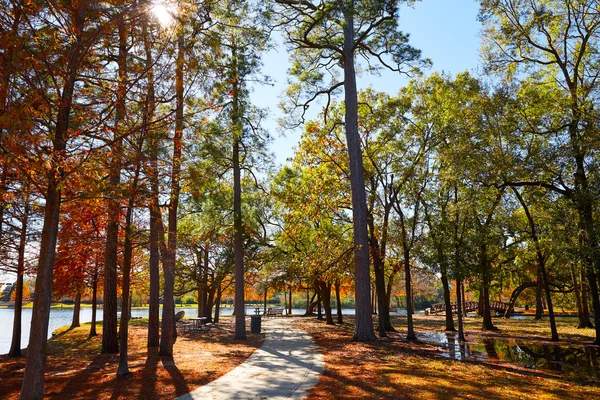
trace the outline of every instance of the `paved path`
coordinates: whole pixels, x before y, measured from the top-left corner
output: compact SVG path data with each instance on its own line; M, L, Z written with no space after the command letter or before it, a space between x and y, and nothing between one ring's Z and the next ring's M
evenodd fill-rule
M187 394L179 397L175 400L183 400L200 399L204 400L255 399L265 400L294 399L302 399L306 397L308 390L317 384L324 367L324 359L310 335L301 330L294 328L291 323L294 318L273 318L262 321L262 327L266 334L265 340L261 348L257 350L242 364L218 379Z

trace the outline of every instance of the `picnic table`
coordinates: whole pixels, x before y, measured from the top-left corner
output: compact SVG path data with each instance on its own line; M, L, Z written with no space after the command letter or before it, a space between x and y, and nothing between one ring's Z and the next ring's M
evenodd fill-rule
M189 327L192 331L199 332L207 332L211 329L210 328L208 324L208 318L206 317L193 317L195 318L190 318L188 319L191 323Z

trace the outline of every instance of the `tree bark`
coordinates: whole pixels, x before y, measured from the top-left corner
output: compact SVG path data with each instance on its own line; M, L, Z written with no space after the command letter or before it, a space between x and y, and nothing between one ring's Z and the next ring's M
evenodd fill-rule
M96 259L95 267L92 279L92 314L90 332L88 338L93 338L91 337L97 336L96 328L97 306L97 295L98 273L98 262Z
M326 325L334 325L334 323L331 308L331 283L326 283L328 282L318 279L317 284L320 290L322 300L325 312Z
M245 320L244 278L243 242L243 231L241 201L241 181L240 148L243 131L241 121L239 98L240 92L237 76L237 63L234 62L233 70L236 75L233 84L233 112L232 116L233 120L233 155L234 197L234 205L233 209L234 221L234 253L235 275L235 296L234 300L235 322L235 331L234 338L240 340L247 340ZM234 44L232 57L235 61L237 49Z
M542 272L539 263L537 263L537 270L536 293L536 307L535 320L541 320L543 316L544 311L543 300L543 281Z
M519 295L526 289L528 288L537 286L537 282L524 282L516 288L514 289L512 293L509 301L509 305L505 313L504 317L506 318L510 318L510 315L514 309L514 306L517 300Z
M119 353L119 345L117 331L117 325L118 247L119 225L121 217L121 195L120 191L122 162L122 135L123 123L126 116L127 70L127 58L128 54L127 41L127 28L125 24L125 16L121 13L117 18L117 27L119 39L117 62L117 76L118 80L115 107L115 117L113 135L113 144L111 148L111 165L109 171L110 198L108 204L108 221L106 242L104 288L103 324L102 353ZM127 305L122 304L122 314Z
M370 308L370 274L367 223L366 197L364 180L362 155L358 125L358 105L354 54L355 48L353 7L349 6L344 9L344 18L345 22L343 30L344 41L343 48L344 57L343 62L343 68L345 100L345 128L349 159L353 223L355 280L356 322L353 340L364 342L376 340Z
M27 228L30 209L29 202L29 194L27 194L25 200L25 204L21 224L21 229L19 243L17 267L17 277L15 293L15 303L13 327L11 347L7 356L14 357L21 357L21 342L22 320L22 310L23 294L24 278L25 256L25 250L27 238Z
M445 331L456 331L454 324L452 313L452 307L450 299L450 290L446 265L443 262L440 267L441 267L441 278L443 289L444 300L446 308L445 315ZM458 302L460 295L457 299L457 308L458 306ZM462 310L462 307L456 309L458 310ZM457 291L460 292L460 287Z
M463 317L462 313L463 309L463 298L461 294L461 280L457 277L456 282L457 313L458 325L458 329L459 341L465 342L466 340L464 333Z
M124 252L122 274L123 274L122 289L122 308L120 324L120 347L119 364L117 374L118 377L123 377L131 375L128 366L128 326L131 315L130 306L130 278L132 266L133 246L132 238L133 232L133 228L132 220L141 165L141 152L144 136L139 144L134 176L131 186L131 192L127 207L125 227Z
M142 21L142 31L145 53L145 67L147 72L148 90L146 96L146 102L144 106L144 119L143 124L145 133L149 138L149 162L147 174L150 186L150 197L148 206L150 215L149 230L149 314L147 347L159 347L160 333L160 324L159 320L160 306L160 268L159 241L164 240L159 238L159 220L161 216L159 204L159 186L158 163L159 140L151 128L155 112L155 97L152 47L148 31L148 16L143 16Z
M53 269L55 258L61 199L61 179L64 173L64 167L60 162L63 158L68 138L69 123L77 74L81 62L83 45L82 44L83 26L87 12L88 1L82 1L79 5L74 22L74 30L77 34L66 52L68 60L63 88L59 102L55 131L52 139L52 152L49 160L51 167L47 169L46 174L47 184L45 196L44 215L38 262L34 301L27 358L20 394L20 400L39 399L44 398L44 375L46 367L46 357L48 326L52 289Z
M168 230L167 257L163 257L163 272L164 278L162 323L159 350L159 355L172 357L174 344L176 339L176 329L174 315L175 311L174 296L174 288L177 248L177 215L180 191L180 173L182 162L182 154L184 119L184 41L183 34L180 30L177 35L177 52L175 78L176 101L175 118L175 132L173 140L173 153L171 175L171 187L168 214Z
M80 290L78 290L76 294L74 308L73 310L72 323L69 329L73 329L79 327L80 327L80 317L81 299L82 295Z
M480 267L482 271L482 277L481 304L483 321L483 329L486 330L498 330L493 324L491 317L491 312L489 296L490 274L489 268L489 264L487 252L487 245L483 243L480 247Z
M335 281L335 294L336 298L337 318L337 323L339 324L343 324L342 304L341 303L340 283L339 279Z

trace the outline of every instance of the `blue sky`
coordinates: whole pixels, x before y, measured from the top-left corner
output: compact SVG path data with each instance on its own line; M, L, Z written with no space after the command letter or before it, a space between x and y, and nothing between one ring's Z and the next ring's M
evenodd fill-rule
M413 8L403 6L400 11L400 25L402 31L410 33L410 44L422 51L422 56L432 60L434 66L425 73L443 71L453 75L466 70L476 71L479 63L480 37L481 24L477 21L478 2L474 0L424 0L416 3ZM277 164L282 164L293 155L293 149L300 137L300 132L285 132L285 136L275 121L283 115L277 106L281 93L285 90L288 55L283 46L280 45L263 57L264 73L270 76L275 83L273 87L265 86L254 89L253 102L258 106L268 108L270 116L263 125L265 129L269 130L275 139L271 147ZM361 75L357 80L359 88L373 87L375 90L384 91L394 94L407 82L406 77L387 71L380 76Z

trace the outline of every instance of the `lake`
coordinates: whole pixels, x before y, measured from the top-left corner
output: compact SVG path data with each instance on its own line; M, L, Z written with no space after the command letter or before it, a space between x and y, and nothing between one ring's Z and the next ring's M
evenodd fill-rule
M10 350L14 313L14 309L0 308L0 349L0 354L6 354ZM69 308L59 309L51 309L48 333L49 339L52 335L52 332L61 327L71 324L72 319L73 309ZM24 349L28 344L31 320L32 308L23 309L22 318L22 332L21 345ZM85 307L81 309L80 318L80 323L91 322L92 308ZM132 317L148 317L148 308L132 308ZM177 311L184 310L187 316L197 316L197 306L190 307L177 307ZM233 311L233 307L222 307L220 311L220 315L232 315ZM342 313L350 315L354 314L354 309L344 309ZM305 309L293 309L293 314L304 314ZM97 321L102 320L102 309L97 310ZM247 306L247 314L253 314L254 307Z

